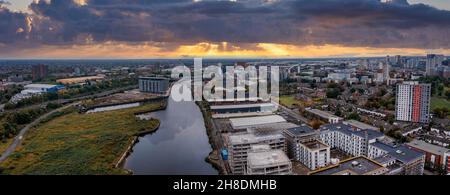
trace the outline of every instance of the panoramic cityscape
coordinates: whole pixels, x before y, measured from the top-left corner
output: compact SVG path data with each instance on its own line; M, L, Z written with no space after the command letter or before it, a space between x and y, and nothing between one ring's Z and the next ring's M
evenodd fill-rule
M450 175L450 17L450 1L394 0L247 0L219 1L215 0L139 1L66 0L0 1L0 175L291 175L302 176L327 175Z

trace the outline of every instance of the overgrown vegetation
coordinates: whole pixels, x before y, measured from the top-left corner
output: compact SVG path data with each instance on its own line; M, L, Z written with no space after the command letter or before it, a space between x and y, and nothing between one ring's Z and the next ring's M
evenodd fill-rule
M147 120L141 120L136 117L134 113L160 109L163 104L155 103L139 107L121 110L88 114L81 114L73 110L69 112L57 113L49 117L50 119L31 130L22 143L10 157L3 163L0 166L4 168L4 174L27 174L40 175L51 174L64 175L73 174L77 175L94 174L127 174L126 171L115 167L115 164L129 145L134 136L140 132L154 129L159 125L159 121L155 119Z
M48 109L46 108L36 108L32 109L28 109L15 112L13 112L3 113L0 117L0 141L5 142L9 139L15 136L22 127L31 122L35 119L37 118L44 113L48 111Z
M341 95L344 90L344 89L340 84L334 83L330 83L329 85L328 83L326 94L327 98L336 99Z

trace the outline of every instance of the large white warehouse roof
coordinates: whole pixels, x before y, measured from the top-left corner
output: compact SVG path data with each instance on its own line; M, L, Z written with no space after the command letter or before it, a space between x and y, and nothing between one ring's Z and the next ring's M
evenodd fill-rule
M282 117L278 115L271 115L267 116L250 117L240 118L234 118L230 119L231 124L234 129L240 129L249 127L254 126L267 124L276 123L286 122L286 120Z

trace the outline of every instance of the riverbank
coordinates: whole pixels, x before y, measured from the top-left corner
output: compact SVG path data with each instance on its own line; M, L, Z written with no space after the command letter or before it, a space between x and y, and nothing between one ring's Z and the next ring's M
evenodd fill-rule
M159 129L161 123L158 119L158 125L153 128L149 130L143 131L136 134L128 146L124 153L123 153L118 161L115 166L116 168L120 168L125 170L126 171L130 174L132 174L132 171L124 168L125 167L123 167L127 157L131 154L133 150L132 150L135 145L139 142L139 137L154 133ZM162 110L166 108L155 109L154 111ZM136 113L135 114L136 116Z
M61 175L88 175L129 174L129 172L117 166L126 156L127 151L129 152L138 135L144 132L150 133L156 131L160 123L158 119L142 120L138 119L135 114L142 112L148 112L161 109L165 104L158 103L153 103L134 108L107 112L87 114L81 114L77 112L72 112L62 116L57 117L32 129L24 138L23 142L9 158L4 163L0 164L4 169L4 174Z
M218 172L210 163L206 162L206 158L212 150L211 144L209 142L205 125L205 121L199 107L192 101L177 101L173 98L169 97L167 103L167 109L140 115L138 116L144 119L156 118L160 120L161 124L158 130L152 134L140 137L133 148L131 154L127 157L123 167L131 172L135 175L217 175Z
M221 175L222 175L226 174L226 170L220 158L221 158L219 144L217 143L218 141L216 136L221 136L216 133L213 126L212 116L209 107L208 103L204 101L200 102L196 102L197 105L201 111L205 122L205 127L207 131L208 141L212 148L212 150L209 154L205 159L205 161L212 165L219 173Z

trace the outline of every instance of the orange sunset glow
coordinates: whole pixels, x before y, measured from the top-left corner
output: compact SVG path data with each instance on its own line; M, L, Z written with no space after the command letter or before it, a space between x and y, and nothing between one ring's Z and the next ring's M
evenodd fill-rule
M138 58L181 58L198 57L221 58L235 57L242 58L316 58L339 57L359 57L372 56L376 57L390 54L416 56L429 52L431 50L412 48L383 48L361 47L350 47L335 45L311 46L301 46L282 44L260 43L251 48L242 48L238 46L227 47L228 43L202 43L178 46L172 50L167 50L149 43L143 44L131 44L112 42L108 42L103 44L83 45L75 45L62 47L52 46L47 46L36 49L25 49L18 52L17 55L32 58ZM432 52L450 54L450 49L436 49Z

